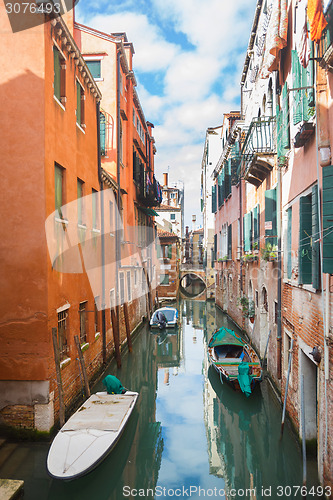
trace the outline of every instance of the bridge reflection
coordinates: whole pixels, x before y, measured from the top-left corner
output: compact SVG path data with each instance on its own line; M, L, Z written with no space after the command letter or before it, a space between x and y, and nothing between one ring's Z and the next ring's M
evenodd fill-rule
M186 298L196 298L200 297L204 294L206 290L205 273L203 268L197 268L195 269L188 266L183 266L181 270L180 288L179 289L182 296Z

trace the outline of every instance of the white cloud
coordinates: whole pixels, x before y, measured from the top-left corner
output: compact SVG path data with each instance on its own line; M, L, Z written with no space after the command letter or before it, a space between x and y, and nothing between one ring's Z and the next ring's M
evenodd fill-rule
M154 123L157 152L155 159L157 177L161 180L161 175L170 165L170 178L174 181L185 180L186 223L190 225L190 217L193 212L200 218L200 171L206 128L221 124L223 113L239 109L240 77L250 33L256 0L235 0L229 2L218 0L152 0L149 7L141 0L137 0L130 12L128 0L126 4L106 5L106 12L113 12L109 15L97 15L88 19L86 13L84 21L95 28L108 32L125 31L135 50L133 65L139 84L137 89L146 118ZM186 38L190 43L183 48L179 42Z
M130 42L133 43L135 51L135 69L144 72L153 72L165 70L173 60L179 49L175 44L169 42L163 38L163 35L158 27L149 22L147 15L128 12L124 12L111 15L98 15L89 19L89 24L95 28L108 33L125 31Z

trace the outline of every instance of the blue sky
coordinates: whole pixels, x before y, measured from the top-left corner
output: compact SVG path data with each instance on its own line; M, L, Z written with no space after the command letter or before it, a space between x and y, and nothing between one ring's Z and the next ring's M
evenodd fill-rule
M183 181L185 185L185 223L191 227L191 214L197 214L197 221L201 223L200 206L200 173L206 128L221 125L223 113L240 108L240 79L257 0L80 0L76 9L77 21L109 33L126 31L129 42L133 43L135 51L133 65L138 84L137 89L146 119L155 124L154 135L156 142L155 170L158 180L162 181L162 173L168 171L170 182Z

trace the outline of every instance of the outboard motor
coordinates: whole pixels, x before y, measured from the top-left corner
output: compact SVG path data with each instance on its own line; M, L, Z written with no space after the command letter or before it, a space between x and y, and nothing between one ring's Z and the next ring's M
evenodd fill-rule
M165 316L162 311L157 311L156 316L156 317L158 324L159 328L161 329L165 328L166 324L167 324L167 320Z

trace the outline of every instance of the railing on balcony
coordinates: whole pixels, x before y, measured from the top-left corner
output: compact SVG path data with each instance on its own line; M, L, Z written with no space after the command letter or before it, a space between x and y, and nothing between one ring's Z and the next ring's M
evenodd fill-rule
M249 173L252 163L256 155L271 155L276 153L276 117L261 117L259 118L254 118L251 123L246 136L241 152L241 156L243 163L242 175L246 178Z

